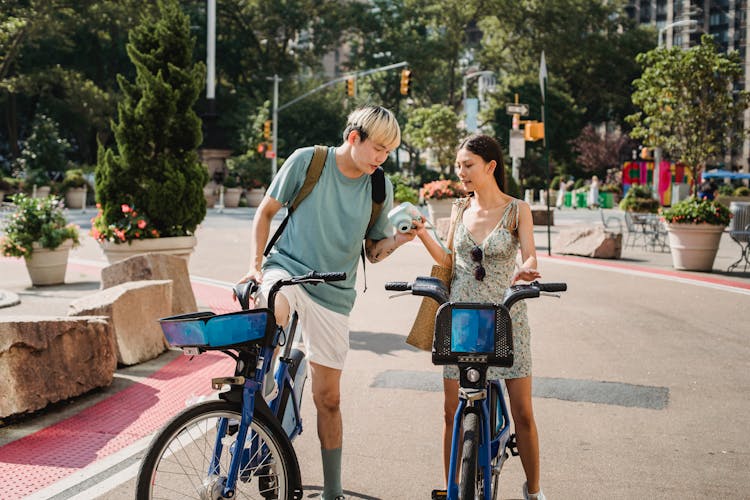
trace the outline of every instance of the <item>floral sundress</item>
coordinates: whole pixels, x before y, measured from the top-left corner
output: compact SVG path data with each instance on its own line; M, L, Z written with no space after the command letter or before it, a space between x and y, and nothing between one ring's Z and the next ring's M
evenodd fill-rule
M519 241L516 234L508 228L518 228L518 212L517 200L512 200L506 208L499 222L482 242L476 242L463 223L463 212L469 204L469 199L462 199L457 202L459 210L453 239L454 259L454 270L449 297L452 302L478 302L501 303L505 292L516 270L516 258L519 248ZM510 308L513 332L514 364L510 367L488 367L488 379L505 379L526 377L531 375L530 329L527 314L527 307L525 301L519 301ZM474 278L474 270L478 265L471 259L471 251L474 246L479 246L483 253L482 264L487 274L481 282ZM445 365L444 370L444 378L458 379L458 368L454 365Z

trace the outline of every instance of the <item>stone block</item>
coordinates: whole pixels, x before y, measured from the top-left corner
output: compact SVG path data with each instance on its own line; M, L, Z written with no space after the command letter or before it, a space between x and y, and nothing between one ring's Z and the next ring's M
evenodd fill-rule
M109 386L112 382L117 363L115 340L111 325L106 318L85 316L75 317L55 317L5 316L0 319L0 379L4 388L0 392L0 418L16 414L40 410L49 404L83 394L95 388Z
M621 257L622 245L622 234L618 231L613 231L607 230L601 225L595 226L577 226L561 230L553 246L553 250L557 253L568 255L574 255L597 258L614 259L618 259Z
M115 263L103 269L101 273L101 285L103 290L121 284L132 281L151 280L173 280L172 297L172 311L174 315L193 312L197 311L197 303L190 282L187 260L173 255L149 253L134 256Z
M118 363L125 365L137 364L155 358L165 350L168 346L157 319L171 315L172 306L172 282L168 280L150 280L129 282L109 288L81 298L71 303L68 316L105 316L110 319L116 344Z
M555 209L551 208L548 214L546 205L542 207L538 206L532 206L531 209L532 215L533 225L547 225L548 216L549 214L549 223L550 227L554 225L554 210Z

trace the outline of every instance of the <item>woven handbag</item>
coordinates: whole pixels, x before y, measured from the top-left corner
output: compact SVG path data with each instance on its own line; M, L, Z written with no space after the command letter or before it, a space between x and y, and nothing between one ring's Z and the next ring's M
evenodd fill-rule
M430 298L424 297L421 303L410 332L405 341L408 344L425 351L432 351L434 336L435 319L439 304L434 300ZM449 291L453 273L452 258L450 267L442 265L433 265L430 276L440 279L446 286ZM448 237L448 242L447 246L452 252L454 235L457 220L460 218L467 203L460 204L456 214L455 219L451 221Z

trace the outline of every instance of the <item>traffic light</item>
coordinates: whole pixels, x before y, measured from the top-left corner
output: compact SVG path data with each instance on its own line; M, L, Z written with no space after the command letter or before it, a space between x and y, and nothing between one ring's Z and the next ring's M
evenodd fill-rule
M262 155L268 150L268 144L264 142L262 142L258 144L257 149L258 153Z
M411 70L407 69L403 69L401 73L400 88L400 94L405 96L410 93L411 75Z
M355 77L351 77L346 80L346 88L347 96L352 97L356 96L355 95Z
M263 133L263 137L268 140L271 136L271 120L266 120L264 123Z
M544 123L536 121L530 120L524 122L524 137L525 141L535 141L544 138Z

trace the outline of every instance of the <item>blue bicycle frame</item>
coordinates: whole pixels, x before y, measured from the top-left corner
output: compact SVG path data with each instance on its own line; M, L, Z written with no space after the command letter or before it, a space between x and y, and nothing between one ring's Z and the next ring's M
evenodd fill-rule
M447 494L448 500L457 500L459 496L459 486L457 481L463 417L467 411L473 411L480 416L480 429L478 445L477 469L485 479L483 485L485 499L491 498L493 476L498 474L508 456L506 448L515 456L516 453L511 433L511 422L504 394L504 382L498 380L488 381L484 391L469 390L459 389L459 404L454 418L449 470L451 471ZM496 400L492 408L492 399ZM495 394L494 398L489 396Z

